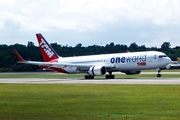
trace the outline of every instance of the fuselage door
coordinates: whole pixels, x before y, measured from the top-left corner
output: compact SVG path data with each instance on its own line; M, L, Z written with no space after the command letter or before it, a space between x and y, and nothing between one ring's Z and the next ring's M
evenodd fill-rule
M152 55L148 55L148 62L152 62L153 56Z

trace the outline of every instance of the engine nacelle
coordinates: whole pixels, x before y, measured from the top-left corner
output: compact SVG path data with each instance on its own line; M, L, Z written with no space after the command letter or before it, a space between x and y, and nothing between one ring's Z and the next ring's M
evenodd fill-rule
M170 64L165 67L164 68L160 68L160 70L169 69L174 69L175 67L176 66L171 66ZM173 63L171 64L176 64L174 63Z
M142 72L140 71L127 71L123 72L126 73L128 75L140 74Z
M170 69L171 67L170 63L169 65L166 66L165 69Z
M93 66L88 70L88 74L93 76L102 75L106 74L107 71L105 67L103 66Z

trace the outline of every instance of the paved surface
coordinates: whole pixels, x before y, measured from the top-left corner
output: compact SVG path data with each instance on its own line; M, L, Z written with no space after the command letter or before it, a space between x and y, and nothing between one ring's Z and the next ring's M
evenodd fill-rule
M1 72L0 74L10 74L8 75L15 74L63 74L65 73L53 72ZM164 72L162 69L161 74L180 74L180 72L172 72L168 71L170 72ZM156 76L157 72L145 72L143 71L139 74L155 74ZM125 73L117 72L113 72L113 74L124 74L125 76Z
M129 79L95 79L91 80L77 79L55 79L37 78L7 78L3 79L4 78L0 79L0 83L11 83L18 84L16 83L29 84L180 84L180 78L147 78ZM24 72L20 73L22 72L18 73L0 73L1 74L42 74L42 72ZM180 74L180 72L162 72L162 76L164 74ZM157 72L143 72L140 74L157 74ZM61 73L57 73L47 72L47 74L59 74ZM43 72L43 74L46 74L46 72ZM119 74L123 74L125 73L120 73L119 71ZM117 72L116 74L118 74Z
M156 78L150 79L152 78L142 79L144 78L136 79L105 79L96 79L92 80L76 79L51 79L37 78L7 78L5 79L0 79L0 83L11 83L18 84L16 83L27 84L180 84L180 78Z

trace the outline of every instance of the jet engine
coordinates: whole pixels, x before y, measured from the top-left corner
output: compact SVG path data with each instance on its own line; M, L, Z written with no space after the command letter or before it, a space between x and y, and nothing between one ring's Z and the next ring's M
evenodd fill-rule
M142 72L140 71L124 71L125 74L129 75L140 74Z
M88 74L93 76L102 75L106 74L107 71L105 67L103 66L93 66L88 70Z
M160 68L160 70L169 69L175 69L176 66L171 66L171 64L167 65L166 67ZM177 63L171 63L175 65Z
M171 69L171 65L170 64L166 66L165 69Z

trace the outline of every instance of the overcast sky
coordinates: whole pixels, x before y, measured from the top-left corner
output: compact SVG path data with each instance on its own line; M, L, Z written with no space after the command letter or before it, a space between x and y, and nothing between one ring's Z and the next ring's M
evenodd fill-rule
M81 42L83 46L96 45L105 45L113 42L116 44L125 44L129 46L131 43L135 42L139 45L144 45L147 47L160 47L163 42L171 42L171 47L180 46L180 0L0 0L0 44L6 44L11 45L17 43L27 45L28 41L33 41L37 46L37 41L35 35L37 33L41 33L46 39L49 43L56 43L63 45L74 46Z

